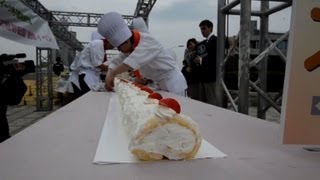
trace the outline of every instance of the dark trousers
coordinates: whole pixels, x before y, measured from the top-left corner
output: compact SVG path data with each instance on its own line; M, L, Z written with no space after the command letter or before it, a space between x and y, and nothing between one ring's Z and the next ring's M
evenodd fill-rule
M9 127L7 117L6 115L7 111L7 105L5 104L1 104L0 102L0 143L4 141L10 137L9 131Z
M81 74L80 76L79 74L79 84L81 89L79 89L73 82L72 85L74 92L75 98L77 98L81 96L90 91L90 88L89 87L84 80L85 76L85 74Z
M199 87L200 87L199 93L200 101L213 105L217 105L217 101L216 88L216 83L214 82L207 82L205 83L201 83Z
M199 100L201 100L200 95L200 83L195 83L191 84L188 84L187 92L187 96L193 99L201 101Z

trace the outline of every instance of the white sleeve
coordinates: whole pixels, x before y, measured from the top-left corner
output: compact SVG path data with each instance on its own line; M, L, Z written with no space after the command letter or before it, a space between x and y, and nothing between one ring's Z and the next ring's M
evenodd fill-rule
M93 67L96 67L102 64L104 59L105 51L103 45L103 41L101 40L95 40L90 43L90 57L91 63Z
M73 71L79 70L78 69L80 65L80 60L81 52L79 52L75 57L71 65L70 64L70 69Z
M124 63L131 67L135 70L140 68L142 66L149 63L150 61L154 60L163 49L163 46L157 41L149 35L144 35L143 37L142 35L138 45L132 53L125 59Z
M109 63L109 67L110 69L114 69L119 65L122 63L123 63L124 59L128 56L124 55L126 54L120 53L119 54L111 59L110 59Z

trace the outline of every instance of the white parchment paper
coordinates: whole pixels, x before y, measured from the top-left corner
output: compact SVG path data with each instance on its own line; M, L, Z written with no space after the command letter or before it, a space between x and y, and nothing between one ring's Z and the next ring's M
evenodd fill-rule
M103 164L126 163L142 163L146 161L141 161L136 158L131 153L128 149L128 144L129 142L122 125L122 122L120 118L120 108L118 99L114 93L110 100L109 104L109 108L106 117L104 125L96 152L95 157L93 163L96 164ZM205 140L203 139L201 146L199 150L194 159L207 158L223 158L228 156L222 152L218 149Z

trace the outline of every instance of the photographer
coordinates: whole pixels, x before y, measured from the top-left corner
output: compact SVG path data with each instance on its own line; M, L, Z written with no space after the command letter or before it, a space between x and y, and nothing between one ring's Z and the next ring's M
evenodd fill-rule
M0 57L0 143L4 141L10 137L8 121L6 116L7 110L7 105L16 105L20 103L27 89L27 87L21 77L26 74L31 72L35 72L35 68L33 60L28 60L22 63L18 63L14 58L24 58L26 54L20 54L12 55L2 54Z
M4 101L1 101L0 104L0 143L9 138L10 136L9 131L9 127L6 115L7 109L7 105L2 102Z

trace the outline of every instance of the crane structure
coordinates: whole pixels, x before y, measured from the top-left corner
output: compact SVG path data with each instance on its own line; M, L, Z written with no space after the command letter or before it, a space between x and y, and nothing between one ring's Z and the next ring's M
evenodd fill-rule
M148 25L148 18L151 11L153 7L156 2L156 0L138 0L136 7L136 9L134 15L136 17L140 17L144 18L145 21Z

